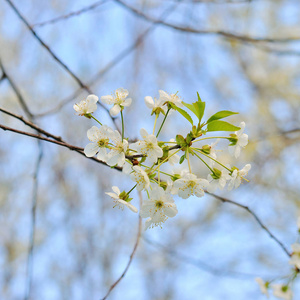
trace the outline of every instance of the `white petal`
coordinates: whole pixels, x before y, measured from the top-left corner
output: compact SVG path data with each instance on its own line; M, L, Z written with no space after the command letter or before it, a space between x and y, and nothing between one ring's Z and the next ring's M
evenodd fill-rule
M114 105L110 110L110 114L111 116L115 116L119 114L121 110L121 107L118 105Z
M107 157L107 155L106 148L99 148L99 151L97 157L98 159L105 162Z
M154 107L154 101L152 97L148 96L147 95L144 99L145 103L148 108L153 109Z
M112 186L112 190L118 195L120 194L120 191L118 187L116 186Z
M143 128L140 130L140 133L143 139L146 139L148 136L149 135L147 131Z
M99 129L95 126L94 126L87 131L87 136L89 140L93 142L97 142L99 139Z
M131 105L132 101L132 99L131 98L127 98L122 104L122 106L127 107Z
M96 103L99 99L96 95L92 94L88 96L86 100L92 103Z
M90 143L85 147L84 152L87 157L92 157L98 152L99 148L99 147L97 143Z
M114 98L110 95L104 95L106 96L101 96L101 101L106 104L113 104L114 102Z

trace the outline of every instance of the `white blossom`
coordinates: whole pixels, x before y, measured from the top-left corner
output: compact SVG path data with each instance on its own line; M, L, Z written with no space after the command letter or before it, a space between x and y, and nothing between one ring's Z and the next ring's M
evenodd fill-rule
M120 167L124 166L125 160L125 154L128 148L128 141L124 138L122 142L122 138L120 134L116 129L111 137L111 139L115 144L115 146L111 148L113 149L107 154L107 159L106 161L109 166L113 166L117 165Z
M227 181L231 179L231 177L228 173L228 171L219 171L220 173L219 175L220 177L216 179L210 174L209 173L207 179L209 182L209 184L207 188L207 191L211 193L215 192L218 187L221 190L223 190L227 182Z
M278 298L286 300L291 300L292 298L292 293L291 289L287 286L282 284L274 284L273 286L272 284L273 291L273 295Z
M174 182L173 186L172 193L176 194L180 197L184 199L186 199L192 195L194 195L198 197L200 197L204 196L204 191L203 189L207 187L209 184L207 180L205 179L197 178L197 176L191 173L186 173L179 179Z
M292 251L292 255L290 261L289 259L289 264L296 266L299 270L300 268L300 243L295 243L291 245Z
M133 170L132 167L133 167L132 163L128 160L125 160L125 162L122 169L122 172L126 174L130 174Z
M162 90L159 90L160 99L163 103L168 102L174 104L179 107L183 107L182 101L177 94L169 94Z
M170 194L165 192L163 188L156 185L149 192L149 200L144 201L140 211L140 216L143 218L151 217L146 222L145 226L147 230L147 228L152 227L159 226L166 221L168 217L174 217L178 212L176 205L173 199Z
M127 97L129 94L128 90L121 88L120 88L116 90L114 95L106 95L101 97L101 101L105 103L110 105L113 104L113 106L110 110L110 114L113 116L115 116L119 114L124 107L127 107L131 105L132 101L132 99Z
M107 149L110 137L113 135L113 130L109 127L105 125L104 125L99 128L98 129L95 125L87 131L87 133L88 139L93 143L90 143L85 147L84 152L87 157L91 157L98 153L97 157L99 160L106 161L107 155Z
M264 294L269 298L268 284L269 286L268 282L266 282L261 278L257 277L256 279L255 277L255 280L258 284L262 293Z
M142 128L140 131L141 136L144 140L139 141L130 145L130 148L137 151L139 153L146 154L148 159L151 163L156 163L158 158L162 157L163 155L163 151L158 145L156 137L152 134L148 134L146 130Z
M107 192L105 193L114 199L115 207L117 206L119 208L123 210L125 205L127 207L130 209L130 210L136 213L138 212L138 209L129 202L125 201L121 198L120 197L121 192L117 186L113 186L112 189L114 192L115 193L109 192Z
M233 146L229 146L229 152L233 155L234 153L235 158L238 158L240 154L241 150L241 148L244 148L248 143L248 135L244 133L243 133L245 126L245 122L241 122L239 126L241 128L238 132L237 130L234 135L233 135L236 140L235 142L236 142Z
M81 100L79 103L75 104L74 105L73 107L76 112L77 115L82 116L87 115L94 112L97 108L97 104L96 104L99 98L95 95L91 94L85 100Z
M144 99L146 106L152 110L151 116L153 113L157 113L164 112L164 114L167 110L167 107L163 105L164 103L164 102L155 98L154 97L154 101L152 97L148 96L147 95Z
M232 172L230 182L229 180L228 189L229 191L233 189L233 188L237 188L241 183L242 177L246 176L247 175L249 170L251 169L251 165L250 164L246 164L243 169L240 170L236 169Z
M142 191L144 189L148 189L150 185L150 181L148 176L146 172L139 166L134 166L132 169L135 171L131 173L131 176L130 176L133 181L137 182L137 189L138 191Z

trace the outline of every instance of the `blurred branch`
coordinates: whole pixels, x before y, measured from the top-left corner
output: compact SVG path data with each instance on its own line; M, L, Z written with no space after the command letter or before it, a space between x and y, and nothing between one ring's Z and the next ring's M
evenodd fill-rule
M99 6L111 0L102 0L100 1L94 2L94 3L79 10L72 12L68 13L68 14L57 17L49 20L31 25L31 28L38 27L42 27L49 24L53 24L63 20L67 20L68 19L79 15L90 11L95 9Z
M247 36L221 30L200 30L193 28L188 27L184 27L166 22L161 20L158 20L149 16L145 14L141 11L129 5L121 0L113 0L136 15L150 22L152 22L180 31L188 33L207 35L215 35L220 36L227 39L232 39L240 42L251 43L259 43L263 42L272 43L287 43L296 41L300 40L300 36L283 38L259 38Z
M36 210L37 204L38 179L38 175L40 168L41 162L43 155L43 151L42 144L40 140L38 140L39 155L38 155L34 173L33 178L34 182L33 191L32 201L31 214L31 228L29 246L27 260L26 281L26 290L24 300L29 300L31 291L32 283L33 260L34 243L35 239Z
M39 36L32 28L28 22L15 6L11 0L5 0L11 7L15 12L19 18L26 26L28 28L35 38L47 51L73 78L78 84L81 88L85 90L90 94L92 94L91 90L87 85L83 83L79 77L72 71L71 71L69 67L58 58L51 49ZM109 111L105 106L98 102L105 110L109 115L116 126L115 121L116 119L111 117L109 113Z
M287 249L280 240L271 233L269 229L265 226L257 215L247 206L241 204L232 200L228 199L206 191L206 193L223 202L224 203L229 203L239 207L245 210L252 215L263 230L267 232L270 237L271 238L279 245L286 254L290 257L291 255Z
M130 45L123 50L114 58L101 70L95 75L93 79L89 81L88 85L90 86L94 85L96 81L100 78L102 78L105 74L122 61L131 53L139 47L139 46L144 40L155 28L158 22L153 22L153 24L147 29ZM65 105L71 101L78 96L82 89L83 88L79 88L75 93L63 100L59 105L54 108L42 113L35 115L38 117L42 117L46 115L53 114L57 112ZM159 18L160 19L164 19L173 12L178 5L182 1L178 1L178 3L172 5L163 12Z
M136 241L133 249L128 262L123 272L119 278L113 283L107 293L102 300L108 299L107 298L111 292L119 283L125 276L133 260L133 258L136 252L140 239L141 235L142 223L142 219L140 215L139 216L138 227L138 231ZM141 192L138 193L139 197L140 207L141 207L143 201Z
M19 90L12 79L11 78L7 73L2 63L1 58L0 59L0 68L2 71L2 77L3 79L7 79L9 83L16 95L18 99L21 106L29 119L32 119L34 116L29 109L24 99Z
M235 271L219 269L212 266L208 264L204 261L197 259L191 257L183 254L178 253L175 249L175 247L168 247L159 243L155 241L155 242L143 236L143 240L147 242L149 244L155 247L163 249L165 253L166 252L171 256L172 256L177 259L176 260L196 267L215 276L222 277L226 277L235 278L241 280L249 280L249 279L253 280L254 277L258 277L256 275L252 274L243 273Z

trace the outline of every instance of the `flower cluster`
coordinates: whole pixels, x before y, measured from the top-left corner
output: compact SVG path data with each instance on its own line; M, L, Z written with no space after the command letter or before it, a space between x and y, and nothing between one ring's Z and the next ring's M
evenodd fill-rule
M238 188L250 170L251 165L247 164L242 168L226 165L218 159L216 146L220 139L227 140L230 151L237 159L242 149L248 144L248 136L244 133L245 125L244 121L237 126L221 120L237 113L229 111L219 111L203 122L205 106L199 95L197 101L193 103L184 103L177 93L169 94L165 91L159 90L159 99L145 96L145 103L155 117L152 133L143 128L139 130L141 139L132 143L124 134L124 123L123 112L125 108L131 105L132 99L128 98L129 92L125 89L119 88L111 95L101 96L101 101L105 104L112 105L109 112L113 117L121 113L122 131L114 130L106 125L102 125L93 115L97 107L98 96L92 95L73 106L77 114L97 121L101 127L93 126L88 130L87 136L90 141L83 151L88 158L97 155L97 158L112 167L122 168L123 172L129 175L135 185L128 191L122 191L116 186L112 187L113 192L106 192L114 201L116 207L122 208L126 207L137 214L138 210L131 202L130 193L135 189L140 192L145 191L148 198L142 202L139 214L143 218L147 218L145 225L146 229L162 225L167 219L176 216L178 212L174 196L186 199L192 196L203 197L206 191L210 193L214 192L218 189L222 190L226 187L230 190ZM188 121L191 125L191 129L185 137L178 134L168 141L159 141L159 135L171 110L175 111ZM208 171L205 178L201 178L194 173L201 168ZM216 131L233 133L222 136L209 136ZM180 164L184 167L177 171L176 168L168 172L175 164ZM160 126L155 126L161 116ZM212 139L212 143L207 144L207 139ZM298 263L299 255L294 260ZM192 162L197 159L198 163Z

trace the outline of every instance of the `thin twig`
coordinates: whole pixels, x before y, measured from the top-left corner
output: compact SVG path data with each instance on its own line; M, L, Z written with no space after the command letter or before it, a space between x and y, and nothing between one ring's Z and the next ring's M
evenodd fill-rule
M263 223L257 215L247 206L241 204L232 200L228 199L206 191L206 193L225 203L229 203L244 209L245 210L252 215L263 230L267 232L270 237L279 245L286 254L290 257L291 255L287 249L280 240L276 237L270 231Z
M38 27L42 27L49 24L53 24L63 20L67 20L68 19L79 15L90 11L95 9L99 6L109 1L110 0L103 0L95 2L94 3L79 10L54 18L43 22L33 24L31 27L32 28Z
M240 42L251 43L259 43L263 42L272 43L287 43L294 42L300 40L299 36L283 38L266 38L252 37L235 33L230 32L221 30L201 30L193 28L180 26L178 25L169 23L162 20L158 20L147 15L141 11L132 6L128 5L128 4L121 0L114 0L127 9L136 15L150 22L152 22L183 32L195 34L210 35L217 35L227 39L232 39Z
M4 130L5 131L9 131L17 133L23 135L38 139L52 143L56 144L69 149L78 153L86 157L83 151L84 149L80 147L69 144L63 141L64 140L58 141L40 136L41 135L34 134L27 132L22 131L9 127L5 126L0 124L0 129ZM95 161L99 163L107 166L108 165L104 162L94 157L87 157L90 159ZM119 171L120 171L123 169L117 166L113 168Z
M133 249L129 258L129 260L124 270L119 278L112 284L107 293L102 300L108 299L107 298L111 292L119 283L125 276L133 260L133 258L135 254L140 240L142 227L142 219L140 215L139 216L138 227L138 231L136 241ZM142 202L142 196L141 192L139 192L140 206L141 208Z
M29 242L29 246L27 259L26 278L26 290L24 300L29 300L31 292L32 284L33 259L34 245L36 228L35 223L36 225L36 212L37 202L38 180L38 175L40 168L41 162L43 155L43 151L42 144L40 140L36 141L38 142L39 154L37 160L33 177L34 182L32 199L31 216L31 229Z

